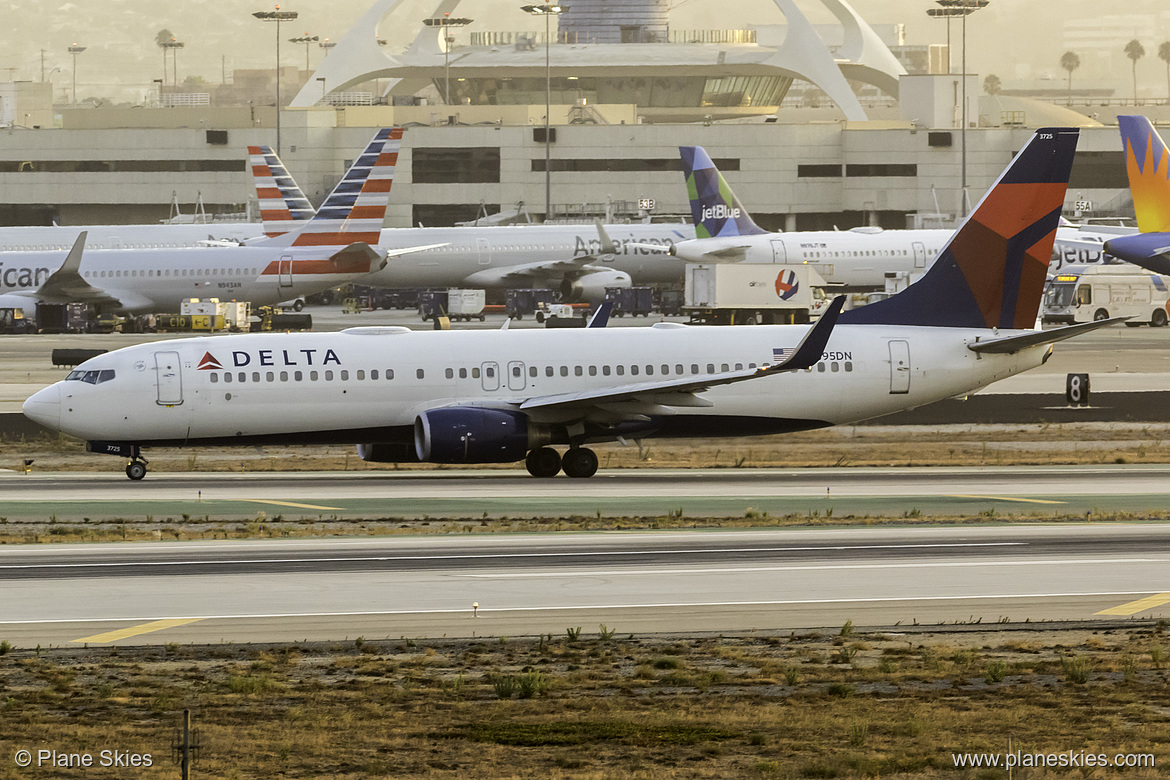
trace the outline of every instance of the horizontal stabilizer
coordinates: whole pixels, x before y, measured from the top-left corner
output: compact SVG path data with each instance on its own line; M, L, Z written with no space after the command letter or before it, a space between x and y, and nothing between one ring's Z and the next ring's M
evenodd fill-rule
M975 342L967 345L969 349L978 353L1014 353L1023 349L1043 344L1058 342L1131 319L1129 316L1112 318L1043 331L1036 331L1014 336Z

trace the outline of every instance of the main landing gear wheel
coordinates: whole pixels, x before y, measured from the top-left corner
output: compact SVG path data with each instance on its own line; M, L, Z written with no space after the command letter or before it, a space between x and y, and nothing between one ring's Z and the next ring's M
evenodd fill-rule
M527 470L532 476L542 478L554 477L561 469L562 464L560 455L555 449L548 447L542 447L529 452L525 460Z
M127 465L125 470L126 474L131 480L138 481L143 479L147 471L146 465L143 461L137 460L133 460Z
M572 448L564 455L562 461L562 468L567 476L575 478L588 478L593 476L598 468L598 460L596 455L592 450L585 448Z

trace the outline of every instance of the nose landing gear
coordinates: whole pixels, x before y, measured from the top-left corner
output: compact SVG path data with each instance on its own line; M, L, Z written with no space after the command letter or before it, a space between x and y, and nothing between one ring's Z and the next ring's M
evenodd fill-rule
M138 445L133 445L131 450L130 459L125 469L126 476L134 481L139 481L143 479L147 472L147 460L141 456Z

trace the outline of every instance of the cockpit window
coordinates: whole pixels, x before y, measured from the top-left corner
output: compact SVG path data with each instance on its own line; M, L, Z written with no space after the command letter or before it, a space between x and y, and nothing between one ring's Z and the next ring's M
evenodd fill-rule
M89 370L85 371L75 370L70 372L64 381L80 381L96 385L115 379L115 372L112 368L103 370Z

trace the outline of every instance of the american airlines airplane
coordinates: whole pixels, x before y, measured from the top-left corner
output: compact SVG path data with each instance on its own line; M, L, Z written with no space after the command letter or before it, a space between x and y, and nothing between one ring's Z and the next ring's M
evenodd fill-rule
M810 265L829 283L842 285L845 290L870 290L883 288L888 275L916 276L925 271L954 233L949 229L887 230L876 227L860 227L842 231L805 231L777 234L763 230L753 220L704 149L697 146L679 147L697 237L668 247L640 246L648 251L664 251L686 261L706 263L735 262ZM1101 253L1109 231L1078 227L1062 220L1058 227L1050 275L1069 263L1088 264L1105 262Z
M0 252L0 307L34 308L37 302L89 302L108 312L127 313L177 311L181 301L194 297L214 297L269 304L322 290L366 275L385 261L386 252L374 250L388 201L402 130L380 130L314 217L293 232L247 245L154 249L86 250L87 233L82 233L63 260L60 252ZM431 246L398 248L396 255L435 247Z
M362 280L362 284L386 288L459 286L479 288L555 287L569 300L603 301L606 287L628 287L633 284L676 283L682 280L683 264L667 254L645 248L666 249L693 236L693 228L684 222L653 224L577 225L517 225L511 226L383 228L377 245L390 252L420 244L437 245L408 259L388 262L385 267ZM267 236L277 236L293 228L313 212L311 206L271 147L249 147L250 161Z
M1078 135L1076 129L1042 129L1025 145L920 281L886 300L844 313L839 296L815 325L709 327L662 323L648 328L508 331L413 331L399 327L359 327L336 333L247 334L136 345L94 358L24 402L24 414L42 425L88 441L88 450L127 457L126 475L137 481L147 473L141 448L163 446L353 443L368 462L419 461L454 464L523 462L535 477L590 477L599 463L588 443L660 436L736 436L804 430L855 422L967 393L1046 362L1056 342L1118 320L1107 320L1046 331L1032 331Z

